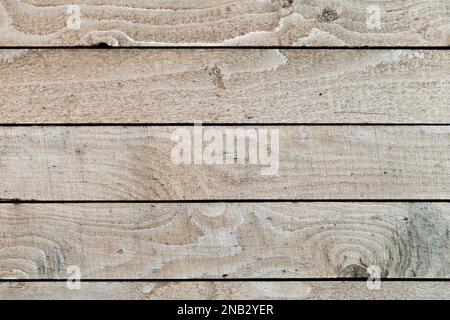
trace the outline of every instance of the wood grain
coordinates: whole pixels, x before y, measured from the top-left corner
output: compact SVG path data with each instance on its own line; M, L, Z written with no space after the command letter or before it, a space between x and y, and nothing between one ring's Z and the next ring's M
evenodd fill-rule
M329 0L264 0L260 1L214 0L165 1L161 0L94 0L2 0L0 4L0 46L22 46L87 45L106 44L112 46L176 46L180 45L257 46L365 46L369 45L384 46L406 45L411 46L450 45L449 19L450 13L448 0L423 1L419 0L358 0L333 1ZM67 21L72 21L73 11L69 11L69 5L78 5L80 12L80 28L73 28ZM380 25L370 24L374 5L379 7Z
M445 51L374 50L145 50L0 50L0 123L184 123L198 121L214 123L450 123L450 53Z
M437 199L450 199L450 157L450 128L446 126L299 126L264 127L269 134L269 144L277 131L279 136L279 147L270 146L268 150L273 160L271 164L251 163L248 148L244 159L242 155L238 158L245 163L238 163L234 148L226 145L216 153L224 161L231 158L232 164L181 164L173 161L172 152L178 155L174 133L193 134L193 127L126 126L40 127L0 127L0 175L2 179L0 198L6 200L162 200L243 199ZM206 130L215 129L220 134L224 134L233 127L202 127ZM241 127L254 133L263 127ZM271 168L272 172L267 175L266 171ZM245 140L248 147L251 140Z
M366 270L369 265L378 265L382 278L450 278L450 203L344 203L224 203L101 204L0 204L0 279L64 279L68 277L67 268L72 265L79 266L82 279L160 279L263 278L305 278L368 277Z
M381 290L369 290L365 282L323 281L293 282L281 281L279 282L156 282L138 282L134 283L114 282L101 283L97 282L81 283L81 290L68 290L65 283L32 283L28 282L8 283L0 283L0 299L94 299L120 300L125 299L135 300L154 299L218 299L222 300L231 299L247 300L262 299L315 299L364 300L397 299L406 300L450 299L450 287L448 282L382 282Z

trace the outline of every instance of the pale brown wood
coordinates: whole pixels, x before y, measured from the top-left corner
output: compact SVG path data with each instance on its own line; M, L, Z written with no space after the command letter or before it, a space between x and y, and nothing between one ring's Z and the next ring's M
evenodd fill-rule
M336 299L344 300L348 299L355 300L402 299L450 299L450 286L448 282L381 282L381 290L369 290L365 282L322 281L294 282L281 281L279 282L153 282L138 282L134 283L114 282L89 282L81 283L81 290L68 290L65 283L32 283L28 282L8 283L0 283L0 299L106 299L111 300L128 299L132 300L149 299L218 299L222 300L231 299Z
M237 163L234 148L225 146L218 154L221 160L231 159L232 164L186 164L174 162L172 154L179 144L171 138L182 128L193 137L193 127L124 126L78 127L16 127L0 127L0 175L2 180L0 192L0 198L4 200L131 200L274 199L450 199L450 157L450 128L446 126L313 126L241 127L250 130L269 130L269 136L279 135L279 147L269 146L274 162L267 164L250 164L249 153L238 158L246 163ZM206 131L214 128L222 135L234 127L202 127ZM266 171L271 168L275 170L267 175ZM203 153L209 145L205 142ZM248 138L245 143L250 146Z
M368 277L367 266L379 266L379 276L385 278L450 278L450 203L344 203L328 202L324 203L212 203L114 204L0 204L0 279L67 279L69 266L78 265L82 279L147 279L274 278L303 278Z
M337 1L327 0L245 0L191 0L187 1L139 0L76 0L2 0L0 4L0 45L11 46L95 45L103 43L112 46L149 46L164 45L168 46L187 45L203 46L207 45L246 46L252 45L265 46L274 45L297 46L365 46L369 45L386 46L404 45L421 46L450 44L448 21L450 13L448 0L423 1L419 0L400 0L386 1L362 0L358 1L348 0ZM72 19L74 11L69 9L69 5L77 5L80 12L80 26L73 27ZM374 8L379 12L379 24L373 24Z
M450 72L450 53L445 51L375 50L139 50L0 50L0 123L184 123L198 121L213 123L442 123L450 123Z

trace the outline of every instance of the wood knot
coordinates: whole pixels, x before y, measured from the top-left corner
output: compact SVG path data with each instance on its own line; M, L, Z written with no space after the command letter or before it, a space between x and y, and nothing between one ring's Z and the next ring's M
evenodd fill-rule
M216 66L214 66L211 71L212 71L212 74L218 77L221 76L222 72L220 68Z
M280 7L285 8L291 7L293 3L294 0L272 0L272 3L277 3Z
M215 66L211 69L210 74L214 77L213 81L217 88L218 87L220 89L225 89L225 86L223 80L223 76L222 71L219 67Z
M370 276L367 271L367 268L361 265L357 264L352 264L347 266L339 272L339 275L343 277L360 278L367 278Z
M330 22L336 20L338 17L338 15L335 9L329 8L324 8L320 16L319 17L320 20L326 22Z

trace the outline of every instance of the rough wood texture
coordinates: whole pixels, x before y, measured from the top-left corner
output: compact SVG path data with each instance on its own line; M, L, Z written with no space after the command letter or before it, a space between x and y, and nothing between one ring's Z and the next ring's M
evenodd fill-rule
M450 278L450 203L281 203L167 204L0 204L0 278L63 279L68 277L67 268L72 265L79 266L82 279L135 279L272 278L368 277L366 270L369 265L378 265L382 278Z
M218 123L223 122L242 123L327 123L450 123L450 55L449 51L367 50L164 50L0 50L0 123L183 123L197 121Z
M270 165L260 164L249 164L249 153L242 159L246 164L178 164L172 161L172 152L178 144L171 137L179 128L193 133L193 127L104 126L100 127L0 127L0 175L2 179L0 198L4 200L122 200L281 199L450 199L449 179L450 173L450 126L297 126L263 127L269 130L279 130L279 150L271 146L273 159L279 158L279 168L271 175L263 175L268 168L277 169L275 161ZM225 145L218 155L222 159L232 158L235 150ZM204 127L205 130L216 128L220 135L233 127ZM253 127L241 127L249 130Z
M216 45L239 46L257 45L314 46L320 45L339 46L446 45L450 44L448 19L450 15L448 0L423 1L419 0L346 0L341 1L325 0L260 0L256 1L204 0L169 1L157 0L148 1L142 0L79 0L75 1L61 0L2 0L0 4L0 45L6 46L51 45L93 45L104 43L112 46L173 45ZM79 5L80 14L80 28L73 23L75 10L69 9L69 5ZM374 16L373 5L379 6L380 25L370 18Z
M381 290L369 290L364 282L328 282L324 281L316 282L281 282L190 282L148 282L126 283L121 282L95 283L82 283L81 290L68 290L65 283L0 283L0 299L107 299L111 300L128 299L134 300L143 299L247 299L341 299L361 300L392 299L450 299L450 286L448 282L382 282Z

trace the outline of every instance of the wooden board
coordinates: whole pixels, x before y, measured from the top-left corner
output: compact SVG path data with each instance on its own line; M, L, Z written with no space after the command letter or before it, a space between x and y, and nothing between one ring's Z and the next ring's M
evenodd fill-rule
M450 203L325 203L279 203L173 204L0 204L0 279L67 279L69 266L79 266L82 279L174 279L305 278L368 277L367 266L379 266L379 276L385 278L450 278Z
M178 1L148 0L80 0L76 1L62 0L3 0L0 4L0 46L22 46L89 45L106 44L112 46L176 46L180 45L259 46L387 46L406 45L411 46L450 45L448 19L450 12L448 0L423 1L419 0L403 1L345 0L341 1L325 0L264 0L260 1L200 0Z
M2 181L0 196L1 200L153 200L308 199L450 199L449 179L450 175L450 126L291 126L269 127L238 127L248 131L238 134L233 127L203 127L203 134L218 133L222 143L216 137L218 160L224 163L200 161L196 164L197 155L209 154L211 144L205 142L201 151L196 143L193 126L187 127L124 126L44 127L0 127L0 174ZM185 151L192 164L177 163L180 146L176 139L188 139L180 134L190 134L191 148ZM260 150L264 150L264 136L272 144L266 149L270 161L265 162L253 148L258 142ZM236 135L250 137L232 146L227 141L235 143ZM245 155L236 153L236 146L245 144ZM255 164L250 164L250 154L257 159ZM275 138L278 134L278 147Z
M335 299L350 300L409 299L450 299L450 285L446 282L382 282L380 290L369 290L365 282L323 281L293 282L281 281L279 282L161 282L136 282L131 283L117 282L90 282L81 284L81 290L68 290L64 282L42 283L0 283L0 299L107 299L111 300L128 299L136 300L141 299L219 299L223 300L230 299Z
M195 121L214 123L446 123L450 123L450 51L372 50L125 50L98 50L0 50L0 123L191 123Z

